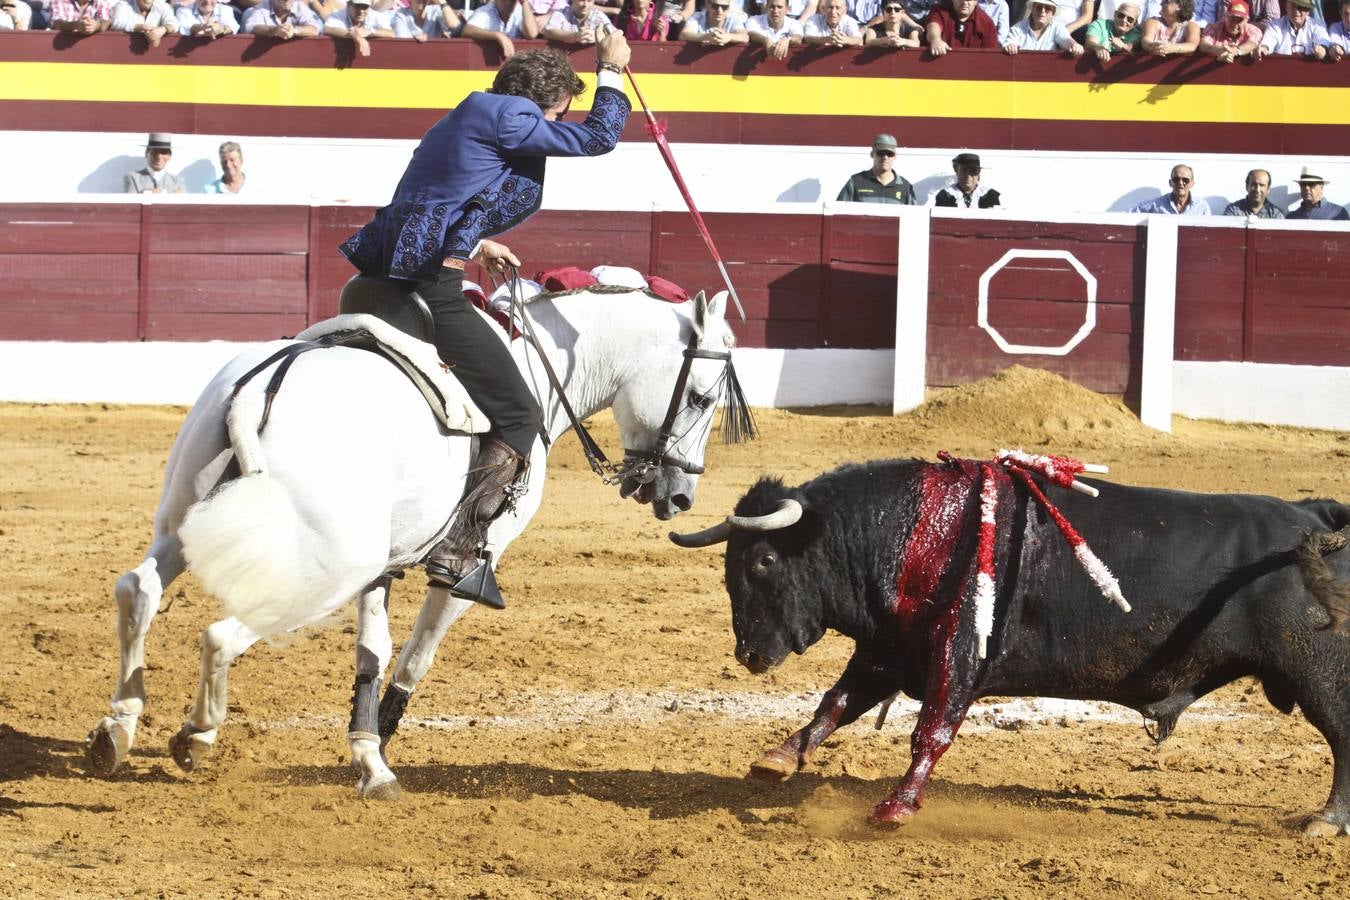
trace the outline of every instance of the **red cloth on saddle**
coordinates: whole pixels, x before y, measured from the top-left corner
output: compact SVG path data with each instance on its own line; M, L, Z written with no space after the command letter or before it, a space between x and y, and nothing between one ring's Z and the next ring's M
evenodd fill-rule
M542 285L543 289L547 292L555 292L591 286L597 283L597 278L587 271L574 266L566 266L553 269L541 271L536 274L534 280Z
M678 285L668 279L649 273L646 277L650 292L661 299L674 303L683 303L689 299L688 293Z
M487 299L481 290L470 288L463 291L465 297L472 305L485 312L504 330L508 330L509 319L508 314L499 310L489 307ZM512 340L521 337L521 332L518 328L510 327L510 335Z

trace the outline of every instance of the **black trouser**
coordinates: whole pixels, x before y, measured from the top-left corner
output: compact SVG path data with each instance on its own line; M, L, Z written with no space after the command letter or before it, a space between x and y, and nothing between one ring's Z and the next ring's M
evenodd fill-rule
M443 266L435 280L408 283L428 303L435 325L434 343L442 360L451 367L451 372L464 386L470 397L492 423L495 435L524 457L528 457L535 439L541 432L542 423L540 410L505 345L462 293L463 271Z

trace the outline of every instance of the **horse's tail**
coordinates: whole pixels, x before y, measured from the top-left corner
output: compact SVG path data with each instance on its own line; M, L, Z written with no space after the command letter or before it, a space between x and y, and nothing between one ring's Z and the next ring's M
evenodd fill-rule
M219 599L226 614L236 618L260 635L271 636L309 623L339 587L336 581L343 576L324 563L325 542L299 511L286 485L269 474L259 435L266 409L262 392L247 385L234 396L226 422L232 448L239 465L240 476L225 483L189 509L179 530L185 559L206 590Z

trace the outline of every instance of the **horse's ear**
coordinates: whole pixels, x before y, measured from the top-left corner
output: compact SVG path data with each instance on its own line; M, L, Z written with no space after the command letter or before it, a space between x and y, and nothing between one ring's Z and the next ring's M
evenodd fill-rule
M695 332L701 337L705 336L708 330L708 325L714 320L724 318L728 291L722 291L713 296L711 301L707 300L705 291L700 291L692 300L694 307L694 314L693 321Z

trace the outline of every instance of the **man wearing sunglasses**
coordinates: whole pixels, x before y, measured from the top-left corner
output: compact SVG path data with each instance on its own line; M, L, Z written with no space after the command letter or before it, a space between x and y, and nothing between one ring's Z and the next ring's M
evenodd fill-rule
M1192 192L1195 185L1194 173L1190 166L1178 165L1173 167L1169 181L1171 187L1170 191L1150 200L1145 201L1132 208L1131 212L1139 213L1200 216L1210 216L1210 210L1207 204L1194 198Z
M853 175L841 190L836 199L843 202L884 203L911 205L915 203L913 187L906 179L897 175L893 170L897 147L896 139L890 134L878 134L874 139L871 155L873 162L871 168Z
M688 18L680 32L679 36L682 41L720 47L732 44L744 44L748 42L745 15L731 11L732 3L728 0L709 0L705 8Z
M921 45L920 38L923 29L909 16L900 0L887 0L882 8L881 20L865 29L864 34L864 44L869 47L886 47L898 49L909 47L917 48Z
M1133 52L1138 49L1141 40L1140 19L1140 7L1133 3L1123 3L1118 5L1112 20L1096 19L1088 26L1084 43L1087 50L1095 54L1100 62L1106 63L1113 54Z

